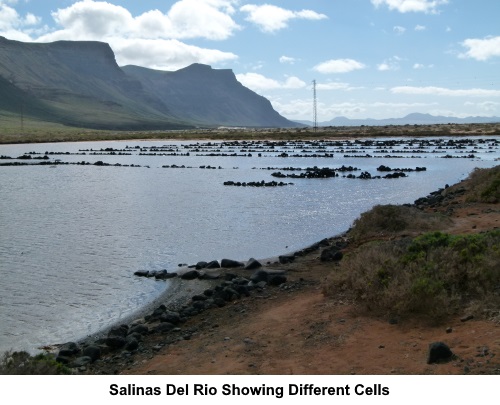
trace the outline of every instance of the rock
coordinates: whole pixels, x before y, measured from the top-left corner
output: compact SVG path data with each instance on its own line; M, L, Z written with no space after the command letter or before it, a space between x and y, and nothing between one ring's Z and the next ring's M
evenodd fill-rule
M335 246L330 248L324 249L321 253L320 257L320 261L324 262L328 262L339 261L343 258L343 253Z
M286 282L287 280L286 276L282 274L273 274L275 275L270 275L268 278L268 284L274 286L278 286Z
M90 360L93 362L97 360L101 357L101 348L98 346L94 345L90 345L83 350L83 355L92 359Z
M134 338L128 338L125 346L125 350L130 351L134 351L138 349L139 347L139 342Z
M473 319L475 317L472 315L468 315L466 316L465 316L460 319L462 321L460 322L465 322Z
M205 268L208 269L212 269L219 268L221 267L218 261L217 260L213 260L215 261L212 261L207 264Z
M177 273L168 273L167 270L160 270L155 273L155 279L159 280L163 280L173 278L177 276Z
M128 326L126 325L120 325L120 326L116 328L112 328L108 333L108 337L116 336L121 337L126 337L128 333Z
M154 332L163 333L168 332L174 329L175 327L176 326L168 322L161 322L154 330L156 331Z
M196 270L191 270L181 275L181 279L188 280L193 280L199 277L200 275L200 273Z
M129 329L128 334L129 335L133 334L134 333L138 333L142 335L144 335L148 333L149 332L149 328L147 326L143 325L136 325Z
M149 275L149 271L147 270L139 270L134 273L135 276L144 277L148 277Z
M221 267L224 268L233 268L244 267L244 264L241 262L229 259L222 259L221 263Z
M177 312L171 311L167 311L159 317L162 322L167 322L173 324L173 325L177 325L181 322L181 318L179 313Z
M291 263L295 260L295 256L291 255L281 255L283 256L279 256L279 263L282 264L287 264Z
M59 352L59 356L68 357L74 356L75 355L79 353L81 349L80 348L76 343L72 342L67 342L61 346Z
M260 262L253 258L250 258L246 265L244 266L245 270L253 270L262 267L262 265Z
M84 367L91 363L92 363L92 361L91 357L87 356L83 356L74 360L69 366L71 368L77 368Z
M259 270L253 274L252 275L250 278L251 281L255 284L256 284L262 281L267 282L268 278L268 272L263 270Z
M226 301L232 301L236 300L240 298L240 294L235 290L229 287L225 287L221 290L223 291L218 292L218 296Z
M120 336L108 336L105 340L105 344L109 347L113 349L118 349L124 347L126 343L126 339L124 337Z
M196 269L198 270L206 268L206 267L208 264L208 263L204 261L202 261L198 262L195 266Z
M450 348L445 343L441 342L434 342L429 345L428 357L427 360L427 364L431 364L436 363L448 361L454 356Z

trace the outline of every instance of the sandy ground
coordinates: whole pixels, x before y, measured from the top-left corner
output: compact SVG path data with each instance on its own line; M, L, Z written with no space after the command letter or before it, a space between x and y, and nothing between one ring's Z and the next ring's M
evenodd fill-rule
M287 270L287 288L270 287L258 294L233 302L225 307L207 311L189 320L182 328L190 331L189 338L162 346L162 335L150 335L144 344L145 349L126 359L116 358L105 367L93 369L94 373L208 375L244 375L257 374L271 375L392 374L500 374L500 317L478 317L465 321L466 313L460 314L439 325L431 325L425 318L395 322L364 313L352 303L340 296L335 299L324 297L321 285L334 265L320 263L317 252L298 258L293 264L276 266ZM500 226L500 206L496 204L468 204L462 199L453 200L451 217L453 222L448 232L471 233ZM429 343L441 341L449 345L456 357L452 361L441 364L426 364ZM450 213L450 205L436 208Z

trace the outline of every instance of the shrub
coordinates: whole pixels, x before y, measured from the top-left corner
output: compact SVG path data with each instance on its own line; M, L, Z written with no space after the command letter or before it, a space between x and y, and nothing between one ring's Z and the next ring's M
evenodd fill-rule
M395 236L404 233L414 232L419 233L441 228L450 222L450 219L441 215L425 213L414 207L397 205L376 205L371 210L364 213L354 222L353 227L349 232L349 235L353 240L358 242L369 239Z
M56 362L52 355L42 353L32 356L27 352L23 351L15 352L5 352L0 362L0 375L47 375L70 374L70 370L60 363Z
M421 314L435 320L470 306L484 309L489 305L500 306L500 271L498 267L500 260L500 230L494 230L480 234L455 236L439 232L427 233L415 238L405 238L400 240L372 242L359 247L341 262L339 270L331 274L323 291L328 295L334 295L341 291L348 294L368 309L383 314L406 316L410 314Z
M467 187L470 191L467 201L471 202L496 203L500 202L500 165L489 169L479 169L477 168L472 172L467 181Z

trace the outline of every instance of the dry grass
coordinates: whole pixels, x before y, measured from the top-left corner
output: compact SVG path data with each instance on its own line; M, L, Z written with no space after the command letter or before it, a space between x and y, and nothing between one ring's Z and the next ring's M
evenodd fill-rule
M353 227L349 232L349 237L355 242L360 243L369 240L390 238L403 235L416 234L433 230L438 230L450 224L450 219L442 215L436 214L429 214L411 206L387 205L377 205L372 209L362 214L354 223Z
M416 238L406 238L390 241L371 242L360 246L353 252L345 257L338 270L332 272L323 290L326 294L332 296L340 292L347 293L367 309L381 314L404 317L419 314L436 321L448 315L474 308L478 314L488 308L500 308L500 272L498 268L500 261L500 230L493 230L481 234L453 236L445 233L437 232L426 233Z
M500 202L500 166L489 169L475 169L468 178L466 185L469 191L467 199L468 202L496 203Z

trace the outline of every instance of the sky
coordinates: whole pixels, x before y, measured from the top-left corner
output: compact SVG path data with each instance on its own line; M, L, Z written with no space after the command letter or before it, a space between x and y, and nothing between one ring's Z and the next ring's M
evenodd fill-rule
M170 0L82 0L0 0L0 36L25 42L50 42L60 40L91 40L107 42L112 47L119 65L137 65L159 70L174 71L195 63L207 64L216 69L231 69L242 84L270 100L276 110L288 119L313 120L313 80L316 84L318 122L327 121L338 116L352 118L398 118L414 112L460 117L475 116L500 116L500 0Z

